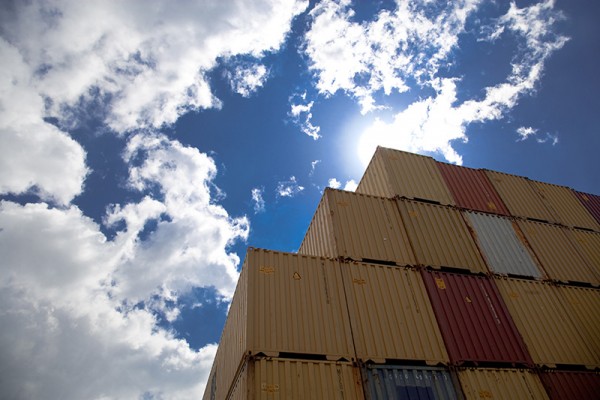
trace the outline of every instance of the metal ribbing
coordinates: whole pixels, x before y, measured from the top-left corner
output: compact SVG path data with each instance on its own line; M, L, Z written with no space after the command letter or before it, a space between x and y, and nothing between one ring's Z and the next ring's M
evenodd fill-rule
M586 343L591 349L596 358L600 360L600 290L596 289L568 286L560 286L558 292L562 297L563 303L575 326L577 331L582 335Z
M476 241L485 256L488 265L493 272L500 274L508 274L540 278L543 276L535 262L534 257L530 250L520 237L522 234L515 231L518 228L514 222L509 219L493 215L471 212L464 213L469 224L473 227L473 231L476 237Z
M591 267L598 281L600 281L600 233L573 229L564 231L571 240L575 247L588 263Z
M545 371L540 374L541 381L544 385L551 400L595 399L599 398L600 390L600 373L596 372L553 371Z
M431 365L448 364L449 360L424 284L419 273L410 269L381 265L357 263L346 263L341 265L348 301L352 329L357 355L359 359L383 362L387 359L423 360Z
M477 399L512 400L516 399L523 400L529 399L534 400L549 399L539 377L531 371L512 369L466 369L458 371L458 376L466 399Z
M366 391L369 395L369 399L374 400L401 399L430 400L455 400L458 398L450 374L447 370L439 368L424 368L396 366L387 366L369 365L365 367L366 381Z
M596 221L600 224L600 196L586 193L580 192L575 191L574 193L589 213L593 216Z

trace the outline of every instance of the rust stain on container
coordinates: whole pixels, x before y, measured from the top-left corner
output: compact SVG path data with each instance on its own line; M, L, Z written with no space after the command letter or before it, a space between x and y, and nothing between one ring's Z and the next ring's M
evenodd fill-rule
M397 203L413 249L418 263L422 265L437 268L443 267L463 269L478 273L483 273L487 272L484 262L463 218L458 210L448 207L401 199L397 199Z
M560 226L538 222L530 221L518 221L517 223L524 234L533 251L550 279L566 283L573 282L589 283L596 286L600 283L591 266L578 251L568 236L569 230Z
M600 290L596 289L570 286L559 286L559 294L562 295L563 303L575 326L577 331L582 335L586 343L591 349L596 358L600 360Z
M249 359L242 370L239 378L232 388L229 400L305 399L328 399L351 400L363 400L364 396L359 371L351 363L343 362L332 362L260 357L255 359Z
M460 365L466 362L477 364L484 362L501 362L516 365L533 365L532 361L512 319L493 281L486 277L482 277L429 271L421 271L452 364ZM444 280L445 289L440 289L435 278Z
M598 356L593 354L589 345L578 330L565 306L564 302L558 287L549 283L508 278L495 280L516 325L527 346L533 360L538 366L544 366L555 368L559 364L585 366L589 368L594 368L600 365Z
M534 400L543 399L549 399L539 376L532 371L516 369L465 369L458 372L458 376L466 399L481 400L481 399L512 400L517 399L521 400L530 399Z
M549 209L553 212L557 221L564 225L571 227L585 228L586 229L600 230L600 226L594 218L585 208L577 198L575 194L570 188L537 181L530 181L536 188Z
M433 158L383 147L378 147L357 187L356 192L386 197L402 197L433 201L443 204L454 205L454 201Z
M395 365L371 365L365 366L364 370L366 377L365 390L370 400L407 399L453 400L460 399L456 392L454 380L449 371L443 368L421 367L415 367Z
M381 265L358 263L345 263L341 265L348 301L348 306L357 357L365 361L383 362L387 359L424 360L430 365L448 364L448 356L423 282L419 273L410 269Z
M541 278L543 275L538 267L534 254L521 237L522 234L514 221L510 219L488 214L469 212L464 212L463 215L472 228L476 241L485 257L488 266L493 272L503 275L510 275L529 276L537 278Z
M565 231L572 241L573 244L578 251L592 268L593 271L598 281L600 281L600 233L574 229Z
M508 209L513 216L518 216L552 222L558 222L550 210L548 210L539 194L528 178L488 170L484 170L485 173Z
M497 192L483 171L454 165L445 163L436 162L446 183L452 194L457 206L467 209L504 215L509 215L509 213Z
M355 356L340 267L337 262L323 258L249 248L246 257L221 338L215 363L221 365L217 369L217 391L230 387L241 362L246 355L263 354L277 357L281 352L313 355L333 360L342 359L352 360Z
M365 259L389 262L394 262L400 265L414 265L416 261L398 210L394 201L389 199L327 188L325 191L298 252L300 254L309 254L334 258L341 257L349 258L360 261Z
M596 372L557 371L545 371L540 373L541 380L545 387L549 397L552 400L594 399L600 398L600 374Z
M574 191L577 197L587 210L594 218L600 225L600 196L586 193L582 192Z

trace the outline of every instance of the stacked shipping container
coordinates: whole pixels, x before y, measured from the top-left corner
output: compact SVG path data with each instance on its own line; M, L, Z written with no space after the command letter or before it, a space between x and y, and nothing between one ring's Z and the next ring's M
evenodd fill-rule
M248 251L204 396L208 399L316 398L373 399L417 398L448 399L465 398L563 398L579 384L599 386L599 373L583 371L600 367L600 273L600 197L512 175L439 163L431 158L378 147L355 193L326 189L297 255L254 249Z

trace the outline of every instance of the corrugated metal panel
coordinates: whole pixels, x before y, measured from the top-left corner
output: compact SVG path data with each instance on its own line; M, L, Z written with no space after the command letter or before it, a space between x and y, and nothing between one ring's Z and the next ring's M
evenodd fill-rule
M580 201L588 211L595 219L600 224L600 196L592 194L581 192L575 191L576 195Z
M496 279L497 285L517 327L526 344L533 360L537 365L555 368L557 364L572 365L581 365L591 367L598 366L600 361L592 352L573 322L564 304L558 287L544 282L506 278L507 279Z
M367 259L371 260L395 262L400 265L414 265L416 262L398 210L394 201L389 199L327 188L324 193L320 203L298 252L302 254L310 254L335 258L344 257L359 261Z
M439 162L437 164L446 183L452 194L457 206L467 209L504 215L509 215L509 211L506 208L500 197L483 171Z
M243 372L246 376L234 388L230 397L231 400L253 400L292 399L296 400L317 399L363 400L364 396L359 371L349 363L337 362L325 362L289 359L266 358L250 359Z
M537 181L530 181L536 188L549 209L553 212L557 221L566 226L583 228L596 230L600 230L600 225L585 208L577 198L574 193L570 188Z
M527 178L522 177L489 170L484 170L487 176L508 209L512 215L552 222L557 222L550 210L548 210L537 191Z
M513 364L532 365L532 361L527 352L524 344L493 282L487 277L474 276L426 271L422 271L423 276L451 362L458 365L468 362L504 362Z
M540 375L541 380L545 387L549 397L552 400L594 399L600 399L600 374L592 372L558 371L543 371Z
M382 265L351 263L341 265L342 267L357 358L382 362L386 359L423 360L432 365L449 363L448 356L423 282L419 273L409 269Z
M574 229L572 230L566 231L567 235L571 237L575 246L579 252L586 260L591 267L597 278L600 276L600 233L599 233Z
M487 272L484 262L474 241L459 211L453 208L425 203L399 199L397 203L413 249L418 263L425 266L430 266L435 268L444 267L465 269L477 273Z
M563 282L575 282L590 283L594 285L598 285L598 277L595 276L593 269L579 253L574 245L567 235L568 230L560 226L532 221L517 221L520 228L549 278L555 280Z
M559 292L563 296L565 307L575 325L577 330L583 337L597 359L600 359L600 290L596 289L567 286L561 286Z
M340 267L337 262L321 258L255 249L250 249L247 254L244 267L249 269L248 290L248 311L246 316L248 333L247 349L254 353L261 352L268 355L276 355L280 352L303 353L326 355L332 359L342 357L349 359L354 358L354 352Z
M450 374L446 369L438 368L424 368L389 365L381 366L375 365L369 365L365 366L366 384L365 391L369 400L406 399L452 400L460 399L454 387L454 383Z
M530 399L534 400L549 399L540 378L534 372L526 370L508 369L467 369L458 371L458 376L466 399L478 399L513 400L517 399L521 400Z
M454 205L454 201L433 158L411 153L386 148L378 147L355 192L386 197L402 197L434 201L444 204Z
M487 214L471 212L465 212L466 219L473 229L472 231L481 250L485 257L488 266L494 272L499 274L529 276L537 278L541 278L543 275L536 264L535 257L527 245L523 242L522 234L514 221L509 219Z

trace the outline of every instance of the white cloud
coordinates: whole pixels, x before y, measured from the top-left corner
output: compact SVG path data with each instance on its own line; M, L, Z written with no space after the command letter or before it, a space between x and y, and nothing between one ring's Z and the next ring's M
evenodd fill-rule
M254 210L255 214L265 212L265 199L264 201L263 195L264 189L260 188L253 188L251 192L252 200L254 203Z
M335 189L339 189L341 186L341 182L340 182L335 178L330 178L328 182L328 186Z
M522 141L526 139L531 136L533 136L537 134L538 130L531 127L520 127L516 130L519 135L519 139L518 137L517 141Z
M551 54L564 46L568 38L552 32L554 25L563 15L553 9L553 1L547 1L520 9L512 2L506 14L495 20L495 25L487 27L485 39L494 40L510 34L520 44L511 61L512 68L505 81L483 89L484 97L458 101L457 94L461 78L438 76L439 65L452 63L452 50L456 48L468 17L477 9L478 1L453 2L451 6L440 6L438 14L432 13L429 2L413 3L399 1L394 11L381 11L372 22L357 23L352 21L354 15L348 2L322 1L311 13L313 20L311 29L306 36L306 52L318 79L317 88L327 96L342 90L356 98L365 113L378 108L373 94L390 94L394 89L400 92L408 90L407 80L412 79L419 83L421 88L430 88L435 94L421 98L395 114L391 121L376 120L374 124L363 132L358 148L359 158L366 166L377 144L419 153L439 153L448 161L461 164L463 159L452 146L455 141L467 142L466 127L473 123L500 119L517 104L520 98L534 92L543 72L545 62Z
M63 118L63 106L75 106L81 99L90 100L97 93L107 100L107 121L112 128L119 131L149 127L157 127L175 122L178 117L189 110L216 106L220 103L213 95L204 74L217 64L219 58L245 54L260 57L264 52L276 50L281 46L289 29L292 18L305 9L308 3L285 0L250 2L239 0L222 1L217 4L186 2L174 7L168 2L152 0L141 3L116 4L111 2L83 3L71 0L33 1L24 3L5 3L0 17L4 38L22 53L30 71L38 71L30 84L42 95L53 102L48 114Z
M306 102L306 92L304 92L300 95L295 95L290 97L291 108L289 114L295 124L300 127L302 132L315 140L319 139L322 135L319 135L320 127L312 124L312 119L313 115L311 111L315 101ZM302 100L298 103L296 102Z
M267 79L269 74L267 69L264 65L258 64L246 65L239 65L232 71L228 71L227 75L226 75L230 83L232 90L244 97L248 98L261 87Z
M356 181L352 180L348 180L345 184L343 190L350 191L355 191L358 185Z
M541 143L545 143L550 142L553 146L559 143L558 134L552 134L548 132L545 133L540 137L538 129L535 129L531 127L520 127L516 130L520 137L517 140L517 142L523 141L531 137L535 137L536 142Z
M317 166L321 161L322 160L313 160L311 163L311 169L309 173L309 176L313 176Z
M292 197L304 190L304 187L299 185L296 180L295 176L291 176L289 180L279 182L277 186L276 193L278 197Z

